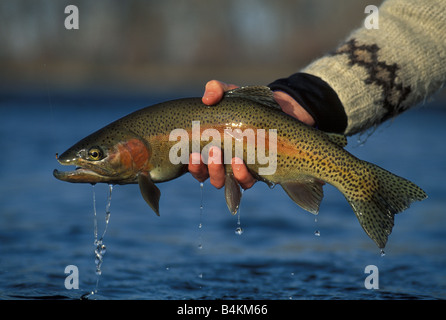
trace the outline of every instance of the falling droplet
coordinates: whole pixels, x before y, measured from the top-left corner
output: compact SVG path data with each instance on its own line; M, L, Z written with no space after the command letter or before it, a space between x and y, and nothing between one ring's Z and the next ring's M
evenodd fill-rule
M321 235L319 230L317 228L314 232L314 235L318 237ZM319 223L318 222L318 220L316 216L314 220L315 224Z
M243 233L243 229L239 226L235 229L235 234L240 235Z
M385 253L383 249L381 249L380 252L381 257L384 257L385 255Z
M203 249L202 238L202 234L203 222L202 224L203 212L204 208L203 203L203 197L204 183L202 182L201 181L199 185L200 187L200 202L199 213L200 211L199 218L200 220L198 226L199 230L198 249L201 250Z
M244 231L241 226L241 222L240 219L241 215L240 204L236 213L237 215L237 226L235 230L235 234L239 235L243 234ZM243 194L243 188L242 190L242 196Z

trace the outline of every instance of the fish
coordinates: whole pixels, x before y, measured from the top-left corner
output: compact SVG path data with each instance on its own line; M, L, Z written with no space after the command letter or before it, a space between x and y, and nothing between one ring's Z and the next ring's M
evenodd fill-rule
M395 214L404 211L414 202L426 199L428 195L415 184L376 165L357 158L346 150L347 138L342 134L324 132L306 124L283 112L275 100L272 90L264 86L247 86L228 91L217 105L210 106L203 104L200 98L183 98L159 103L136 111L115 121L82 139L60 155L56 154L57 161L64 166L76 166L75 170L69 171L54 170L52 175L59 180L74 183L138 184L142 197L158 216L161 192L156 184L175 179L188 172L188 161L172 161L172 154L186 160L194 148L202 152L211 145L220 146L225 155L233 156L237 150L237 141L242 141L242 150L240 154L250 173L258 180L271 186L280 185L289 197L301 208L313 214L318 214L323 195L323 186L328 183L338 189L346 198L363 229L379 248L384 248L393 228ZM226 174L224 192L229 211L235 215L240 204L242 194L240 186L234 177L230 162L224 162ZM260 134L254 142L236 135L241 132L263 133L264 143L260 146ZM214 134L221 134L222 139L193 138L194 130L200 134L213 130ZM265 160L260 157L261 151L271 156L269 166L275 170L266 170ZM172 138L172 133L180 130L181 134ZM257 152L257 157L249 159L253 152ZM199 129L193 127L198 121ZM229 141L229 147L222 142ZM229 131L231 136L226 141Z

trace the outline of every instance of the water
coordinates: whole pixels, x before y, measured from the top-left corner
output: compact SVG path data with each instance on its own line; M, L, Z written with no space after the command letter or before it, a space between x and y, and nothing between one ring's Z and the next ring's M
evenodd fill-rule
M104 256L106 252L106 246L104 243L104 239L108 226L110 219L111 211L110 213L111 201L112 197L113 185L109 184L109 189L106 207L105 208L105 224L104 229L100 238L98 238L98 222L96 204L96 193L93 184L93 197L94 229L93 233L95 250L94 249L95 259L94 261L96 266L96 276L97 276L95 289L88 294L84 294L81 298L91 298L93 295L98 293L99 286L99 282L102 271L101 267L103 263Z
M206 181L201 189L189 175L161 184L160 217L156 216L142 198L136 185L113 186L112 214L103 243L106 247L106 256L102 263L99 285L93 299L279 299L283 300L316 299L446 299L446 226L445 197L446 150L444 146L446 111L431 106L418 110L413 110L378 128L361 147L353 136L347 149L356 155L412 180L424 188L430 197L425 202L415 204L406 212L396 216L395 226L383 256L371 240L366 236L346 201L334 187L324 186L325 194L316 223L314 216L297 207L279 186L273 189L261 183L244 192L242 203L242 226L245 231L240 235L233 233L237 223L227 209L222 190L216 190ZM0 299L78 299L96 289L97 278L94 254L94 220L91 185L64 183L53 178L52 170L61 167L56 163L55 152L61 153L79 139L121 116L155 101L150 96L60 95L52 93L50 105L47 95L3 95L0 101L0 177ZM104 226L109 186L99 184L94 187L96 199L99 239ZM79 273L79 289L68 289L63 285L67 276L64 272L67 265L77 266ZM379 269L379 290L365 289L366 268L373 264ZM173 97L158 97L158 102Z
M202 182L199 183L200 189L200 205L199 209L200 219L198 227L200 231L198 247L198 249L202 249L203 247L202 236L201 231L202 233L203 224L203 220L204 202L203 204L204 198L204 183Z
M236 216L237 214L237 225L235 230L235 234L238 235L242 235L244 231L242 227L241 226L241 211L240 206L241 208L241 202L237 209ZM243 194L244 190L242 189L241 188L242 197L241 197L243 201Z

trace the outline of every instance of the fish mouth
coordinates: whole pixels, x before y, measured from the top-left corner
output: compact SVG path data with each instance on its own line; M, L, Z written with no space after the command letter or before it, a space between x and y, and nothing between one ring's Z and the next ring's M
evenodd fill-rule
M56 158L58 162L62 165L67 166L76 166L75 170L67 171L60 171L54 168L53 175L54 177L62 181L70 182L75 183L91 183L93 184L103 182L109 182L112 178L108 176L102 174L92 169L87 168L84 164L83 167L79 162L82 160L78 159L66 159L62 156L60 157L56 153Z
M108 177L103 176L92 170L80 167L76 167L76 169L71 171L60 171L54 168L53 175L54 177L62 181L74 183L93 183L106 182L109 180Z
M59 157L56 153L56 158L61 165L66 166L75 166L75 169L70 171L61 171L55 168L52 175L59 180L74 183L87 183L94 184L98 183L119 184L132 184L137 183L137 175L133 174L126 174L114 171L107 168L90 164L88 161L84 161L80 158L68 159L64 157Z

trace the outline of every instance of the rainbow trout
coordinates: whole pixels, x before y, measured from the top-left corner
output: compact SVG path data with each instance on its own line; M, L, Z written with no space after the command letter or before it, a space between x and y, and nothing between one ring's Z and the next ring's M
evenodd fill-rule
M333 185L345 196L366 233L380 248L384 248L394 225L394 215L408 208L412 202L424 200L427 196L424 191L416 185L377 166L357 158L344 149L347 143L345 136L326 133L306 125L283 112L274 100L272 91L266 87L255 86L235 89L227 92L221 102L213 106L204 105L199 98L189 98L169 101L141 109L110 124L83 139L56 158L60 164L77 166L75 170L62 172L54 169L54 176L63 181L78 183L138 184L143 198L159 216L160 191L155 184L177 178L187 171L189 155L195 149L205 157L207 148L212 145L221 146L226 160L237 154L243 159L251 174L259 180L271 185L279 184L296 204L314 214L318 213L325 183ZM236 213L241 197L240 187L233 177L230 161L225 161L226 178L225 189L226 202L231 213Z

